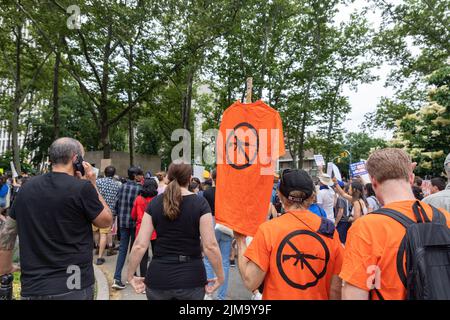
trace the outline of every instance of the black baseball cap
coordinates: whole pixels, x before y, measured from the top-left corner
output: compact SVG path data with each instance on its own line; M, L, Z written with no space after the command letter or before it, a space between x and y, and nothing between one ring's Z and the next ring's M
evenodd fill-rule
M306 171L301 169L297 170L291 169L286 169L282 172L279 187L279 191L288 199L295 202L302 202L312 196L314 189L314 184L312 179ZM289 195L294 191L300 191L305 194L305 198L300 198Z

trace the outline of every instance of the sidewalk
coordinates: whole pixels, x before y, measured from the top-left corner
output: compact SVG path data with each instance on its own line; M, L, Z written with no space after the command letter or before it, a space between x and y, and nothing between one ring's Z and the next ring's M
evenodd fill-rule
M110 300L147 300L146 295L144 294L136 294L129 284L124 290L116 290L111 288L117 258L117 254L116 256L105 257L106 262L100 266L96 266L106 275L110 290ZM230 269L229 284L227 298L227 300L247 300L251 299L252 294L244 287L237 267L231 267ZM122 273L122 280L126 279L128 260L127 260ZM94 263L97 258L94 254Z

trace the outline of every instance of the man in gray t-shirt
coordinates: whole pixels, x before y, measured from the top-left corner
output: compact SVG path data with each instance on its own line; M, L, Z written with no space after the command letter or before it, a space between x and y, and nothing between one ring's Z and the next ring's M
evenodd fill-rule
M450 154L448 154L444 163L444 168L447 175L448 181L448 183L445 189L441 191L431 195L423 199L424 202L437 208L442 208L450 212Z
M337 200L336 207L336 228L338 232L340 239L343 244L345 244L347 236L347 232L351 225L352 224L348 221L349 219L349 215L351 211L350 205L349 201L344 198L340 196L339 196Z

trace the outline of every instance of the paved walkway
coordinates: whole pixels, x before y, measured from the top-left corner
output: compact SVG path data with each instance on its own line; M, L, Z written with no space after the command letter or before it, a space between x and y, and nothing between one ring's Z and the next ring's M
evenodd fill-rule
M97 267L105 274L109 285L110 291L110 300L146 300L145 294L136 294L129 284L124 290L116 290L111 288L114 273L117 259L117 255L109 257L105 257L106 261L103 265ZM237 267L230 268L230 273L229 286L228 290L227 299L232 300L246 300L251 299L252 294L246 289L242 283L240 275ZM122 279L125 280L126 278L128 260L123 270L122 275ZM94 262L98 258L94 254Z

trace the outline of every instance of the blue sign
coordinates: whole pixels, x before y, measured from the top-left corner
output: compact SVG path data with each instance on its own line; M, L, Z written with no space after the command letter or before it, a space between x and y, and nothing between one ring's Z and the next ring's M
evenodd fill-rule
M363 161L351 164L350 165L350 169L352 177L361 176L362 176L369 173L367 171L366 169L365 162Z

